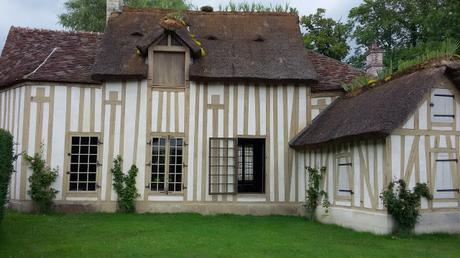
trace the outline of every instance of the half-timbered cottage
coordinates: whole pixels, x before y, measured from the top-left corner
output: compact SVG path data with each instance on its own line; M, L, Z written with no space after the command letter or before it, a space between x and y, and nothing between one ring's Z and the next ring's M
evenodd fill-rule
M305 167L327 167L327 172L323 182L332 206L328 215L324 217L324 209L318 213L321 220L340 224L360 230L367 230L382 233L391 232L393 223L391 219L384 208L379 196L392 180L404 179L411 188L417 183L427 183L434 197L432 201L422 200L422 216L416 227L416 232L428 232L437 231L456 232L460 231L460 205L459 186L460 182L458 156L460 152L460 104L459 99L460 62L438 62L380 85L341 97L334 102L307 127L290 141L291 146L304 153Z
M11 27L0 61L0 126L13 134L17 143L15 152L32 154L41 151L48 164L60 172L53 186L59 191L55 201L56 207L63 210L88 211L115 211L117 198L112 185L113 159L120 154L124 171L134 164L138 167L137 188L140 195L136 202L138 212L181 212L259 214L302 214L306 183L305 166L327 165L329 172L326 187L335 190L337 163L354 163L349 167L344 167L356 180L341 184L360 194L346 195L340 190L341 199L330 193L333 205L329 221L365 230L383 231L389 221L377 196L389 179L405 167L403 175L415 182L426 180L426 165L420 155L426 151L440 150L435 159L454 160L452 148L456 145L456 117L437 117L431 122L430 97L426 97L439 80L445 87L438 95L457 94L452 81L445 76L452 70L446 66L428 74L421 72L414 75L422 84L404 77L351 98L343 97L342 82L348 82L364 72L304 48L299 27L297 15L282 13L238 13L186 11L179 20L167 10L125 8L109 16L105 33L68 32ZM9 195L10 207L29 211L33 206L28 192L31 170L21 155L16 162ZM440 198L450 198L451 202L424 203L424 208L439 209L435 214L447 214L449 223L458 218L458 206L452 206L459 193L445 190ZM345 142L328 147L333 140L378 132L375 139ZM369 214L367 226L359 227L363 214ZM443 181L442 189L456 189ZM108 7L113 8L118 1L109 1ZM402 122L410 124L411 128L399 127ZM441 132L453 136L448 142ZM430 148L410 151L426 144ZM407 88L397 86L406 81ZM418 118L405 119L415 113ZM446 98L456 104L457 98ZM433 230L447 230L435 226Z

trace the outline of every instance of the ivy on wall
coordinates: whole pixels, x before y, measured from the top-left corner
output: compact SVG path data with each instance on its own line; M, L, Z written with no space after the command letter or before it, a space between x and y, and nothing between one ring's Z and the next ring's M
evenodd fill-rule
M43 149L40 147L40 151L31 156L24 154L24 159L28 162L30 167L32 170L32 175L27 179L30 183L30 189L28 192L32 199L37 205L39 213L46 213L52 211L53 207L53 200L58 192L57 190L51 187L51 186L55 181L58 175L58 169L54 169L49 167L43 157Z
M315 168L308 167L308 188L306 194L306 201L305 206L308 214L311 220L315 219L316 209L321 202L322 207L326 208L326 214L330 206L330 202L328 200L328 194L324 190L320 188L324 175L326 172L326 166L319 169ZM322 197L322 202L321 200Z
M118 197L118 208L120 212L130 213L135 212L135 201L138 196L141 196L137 193L136 184L136 177L138 172L138 168L134 165L132 165L127 174L123 174L122 169L122 159L119 155L114 161L114 165L112 170L111 170L114 176L113 185Z

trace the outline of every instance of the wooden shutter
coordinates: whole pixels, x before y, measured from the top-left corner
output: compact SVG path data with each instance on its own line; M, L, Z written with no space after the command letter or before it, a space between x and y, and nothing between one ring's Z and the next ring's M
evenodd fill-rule
M453 158L454 154L449 155L448 153L436 153L437 156L435 160L436 164L435 168L434 181L434 198L456 198L456 193L458 193L458 184L455 183L456 175L455 177L457 162L458 162L456 158Z
M450 90L444 89L435 89L432 94L431 103L432 108L431 113L433 122L445 122L449 123L454 121L454 96Z
M343 157L338 157L337 160L337 174L336 178L337 178L336 188L337 190L336 195L339 197L350 197L353 192L352 193L352 188L351 184L352 176L351 169L352 167L351 158L347 156Z
M154 85L159 86L185 87L185 52L172 52L154 51L153 77L153 81Z
M237 192L237 155L237 139L233 138L210 138L209 157L209 194L236 194Z

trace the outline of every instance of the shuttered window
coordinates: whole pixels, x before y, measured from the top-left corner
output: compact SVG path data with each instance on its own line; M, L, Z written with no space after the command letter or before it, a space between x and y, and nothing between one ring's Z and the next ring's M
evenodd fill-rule
M185 52L172 52L158 51L154 51L153 83L156 86L184 87L185 83Z
M450 90L444 89L435 89L432 94L431 101L431 118L432 122L437 122L450 123L454 121L454 96Z
M456 170L458 160L453 156L455 156L452 152L449 156L449 153L437 153L435 157L435 167L434 182L434 198L455 198L459 190L458 185L456 173L457 169Z
M237 147L238 149L237 139L231 138L210 138L209 143L209 194L236 194L237 190Z
M344 157L338 157L337 160L337 172L336 179L337 177L336 187L336 195L337 197L346 198L350 198L353 193L352 188L351 179L352 181L352 168L351 157L347 156L342 156Z

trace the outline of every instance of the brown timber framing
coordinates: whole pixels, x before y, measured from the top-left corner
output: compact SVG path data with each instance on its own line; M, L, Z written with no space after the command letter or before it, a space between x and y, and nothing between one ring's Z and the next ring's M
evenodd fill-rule
M114 148L114 143L115 139L114 139L116 116L116 106L120 104L123 110L123 101L119 99L120 92L116 91L109 91L109 98L110 99L106 100L104 95L104 110L108 104L110 108L110 113L108 131L109 136L108 143L108 151L107 155L108 159L107 170L106 178L107 176L105 197L106 201L110 201L112 194L112 176L111 169L113 168Z

